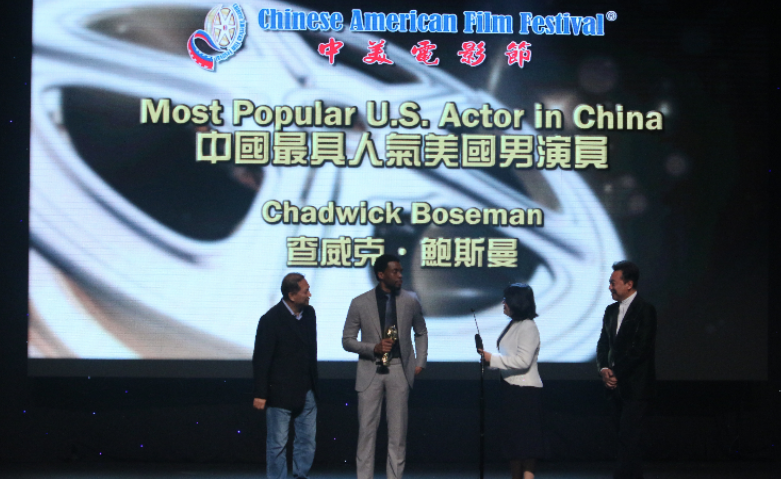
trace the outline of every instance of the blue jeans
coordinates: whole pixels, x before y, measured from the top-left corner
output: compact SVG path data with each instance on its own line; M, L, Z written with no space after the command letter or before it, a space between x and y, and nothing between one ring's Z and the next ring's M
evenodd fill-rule
M308 479L315 452L316 423L317 409L313 391L307 391L304 407L298 414L294 415L292 411L282 408L266 407L267 439L267 449L266 454L268 479L283 479L287 477L287 450L288 434L291 418L293 419L295 432L293 446L293 477L297 479Z

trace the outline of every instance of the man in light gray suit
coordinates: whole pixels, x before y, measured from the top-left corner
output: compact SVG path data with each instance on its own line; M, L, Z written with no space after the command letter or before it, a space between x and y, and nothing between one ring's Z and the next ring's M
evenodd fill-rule
M359 354L356 383L358 395L359 434L356 458L358 479L373 479L376 438L383 398L386 402L386 416L388 427L388 453L386 471L387 479L401 479L405 466L408 413L408 397L416 375L420 374L426 365L428 339L426 326L419 300L415 294L401 289L402 281L402 268L398 257L388 254L376 258L374 265L375 275L379 282L377 287L352 299L343 332L343 349ZM398 331L398 341L383 338L383 331L395 324ZM378 364L383 353L391 353L390 367L385 368ZM414 331L414 351L410 330Z

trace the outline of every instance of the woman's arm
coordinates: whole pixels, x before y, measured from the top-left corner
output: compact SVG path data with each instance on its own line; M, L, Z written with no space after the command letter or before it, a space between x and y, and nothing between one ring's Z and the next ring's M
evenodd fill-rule
M496 354L492 354L489 363L490 367L500 369L519 369L524 370L530 368L534 360L535 354L540 344L539 331L532 320L527 320L518 325L514 325L505 337L503 341L508 351L507 355Z

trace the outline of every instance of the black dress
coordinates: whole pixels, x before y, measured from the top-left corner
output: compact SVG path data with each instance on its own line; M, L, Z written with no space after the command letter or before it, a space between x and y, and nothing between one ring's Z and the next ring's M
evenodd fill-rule
M543 458L545 453L542 418L543 414L542 401L543 388L539 387L520 386L512 385L501 379L501 391L503 419L503 433L502 438L503 452L506 459L511 460L519 460Z

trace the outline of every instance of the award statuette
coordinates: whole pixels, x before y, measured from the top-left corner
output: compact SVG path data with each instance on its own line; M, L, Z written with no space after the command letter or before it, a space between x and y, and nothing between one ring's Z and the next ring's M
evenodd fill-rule
M391 362L391 352L386 352L388 353L383 353L378 363L377 372L383 374L388 374L388 367ZM395 324L383 331L383 339L391 338L394 342L398 341L398 331Z

